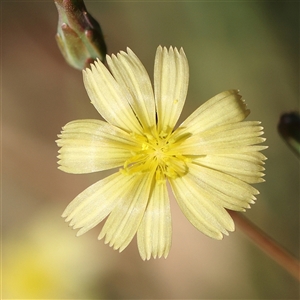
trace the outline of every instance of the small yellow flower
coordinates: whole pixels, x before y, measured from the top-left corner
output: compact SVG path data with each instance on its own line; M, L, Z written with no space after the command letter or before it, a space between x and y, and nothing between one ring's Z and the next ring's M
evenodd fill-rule
M90 173L115 168L119 168L115 173L95 183L80 194L68 205L63 215L74 229L80 228L77 235L81 235L94 227L108 216L99 237L115 249L124 250L136 234L140 254L143 260L168 255L171 244L171 217L167 183L168 182L183 213L194 226L208 236L217 239L222 239L223 235L234 230L234 223L226 209L244 211L257 199L255 197L259 192L249 184L262 182L263 161L267 158L259 152L267 147L256 145L265 141L259 121L244 121L249 112L237 90L225 91L212 98L201 106L176 129L174 128L183 108L188 88L189 71L187 59L183 50L169 49L158 47L155 58L154 75L154 93L148 74L137 56L129 49L111 57L107 56L107 62L112 73L99 61L83 72L84 84L92 103L100 114L107 121L95 120L79 120L71 122L64 126L58 141L60 170L71 173Z

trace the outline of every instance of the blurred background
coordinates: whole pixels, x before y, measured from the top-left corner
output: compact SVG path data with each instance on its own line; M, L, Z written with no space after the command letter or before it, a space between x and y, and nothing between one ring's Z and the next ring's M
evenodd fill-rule
M175 200L171 199L173 223L173 244L168 258L143 262L139 256L135 239L121 255L97 239L102 224L78 238L60 216L67 204L84 189L108 174L72 175L57 170L57 148L55 141L62 126L73 119L100 118L88 99L83 85L81 72L68 66L59 51L55 39L58 15L53 1L19 1L1 2L2 42L1 94L2 98L2 208L3 270L2 295L3 299L173 299L299 299L299 286L297 281L249 241L239 228L221 241L212 240L196 230L183 216ZM188 96L180 122L209 98L227 89L236 88L240 90L252 112L248 119L262 121L269 148L264 153L268 158L266 165L266 182L255 187L261 191L256 204L244 215L299 258L299 161L277 134L277 124L281 113L299 109L299 2L219 2L85 1L88 11L100 22L110 54L130 47L143 62L152 77L155 51L158 45L183 47L188 58L190 67L190 83Z

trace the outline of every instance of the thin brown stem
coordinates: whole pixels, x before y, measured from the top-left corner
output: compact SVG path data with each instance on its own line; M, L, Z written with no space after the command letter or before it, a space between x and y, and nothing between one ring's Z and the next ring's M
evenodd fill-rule
M231 215L235 222L252 241L265 252L280 265L284 268L300 282L300 262L281 246L264 232L250 221L240 214L241 213L230 211L230 215Z

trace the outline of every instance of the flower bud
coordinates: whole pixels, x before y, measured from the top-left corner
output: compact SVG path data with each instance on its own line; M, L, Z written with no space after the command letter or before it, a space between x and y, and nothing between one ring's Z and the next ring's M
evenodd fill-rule
M87 11L83 0L54 0L55 4L57 8L59 17L58 22L58 27L56 36L56 40L59 48L66 61L74 68L81 70L87 67L98 57L101 61L105 61L106 47L101 28L99 24Z
M290 147L296 154L296 155L300 156L300 116L298 112L289 112L291 113L286 113L282 114L278 125L278 130L280 134L282 137Z

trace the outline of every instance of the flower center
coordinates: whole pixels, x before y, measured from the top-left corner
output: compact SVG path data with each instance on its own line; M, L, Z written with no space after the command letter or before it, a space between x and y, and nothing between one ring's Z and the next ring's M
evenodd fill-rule
M164 181L167 177L172 179L183 176L188 173L188 167L187 163L191 160L175 150L178 142L172 138L172 134L167 135L163 132L155 136L151 134L146 134L143 136L138 136L133 134L140 146L140 151L133 151L133 156L124 162L124 167L121 171L127 174L155 171L156 175L156 181Z

